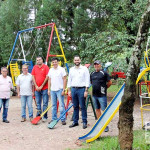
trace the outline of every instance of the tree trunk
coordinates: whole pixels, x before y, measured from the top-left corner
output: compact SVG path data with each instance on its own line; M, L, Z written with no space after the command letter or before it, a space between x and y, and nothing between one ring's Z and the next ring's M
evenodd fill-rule
M144 51L147 39L150 26L150 0L148 2L148 4L146 10L142 16L138 32L137 37L134 48L132 56L131 56L129 65L128 69L126 82L124 96L122 97L122 101L121 105L119 109L119 120L118 124L119 132L119 142L121 150L132 150L133 138L133 111L134 103L136 96L136 85L135 85L138 75L140 67L140 61L143 56L143 51Z

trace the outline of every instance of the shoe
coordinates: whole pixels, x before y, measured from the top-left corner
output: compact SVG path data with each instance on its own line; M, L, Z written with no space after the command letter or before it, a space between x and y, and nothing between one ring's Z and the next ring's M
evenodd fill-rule
M87 123L83 123L83 129L86 129L87 127Z
M47 123L49 124L54 121L52 120L49 122Z
M42 121L45 122L48 120L45 118L43 118Z
M77 123L71 123L73 124L68 127L70 128L80 125Z
M62 121L62 125L66 125L66 122L64 121Z
M21 122L25 122L26 120L26 118L22 118Z
M31 116L30 121L31 122L32 122L33 118Z
M3 120L3 122L7 123L11 123L7 120Z
M104 132L108 132L109 131L109 127L107 126L104 131Z

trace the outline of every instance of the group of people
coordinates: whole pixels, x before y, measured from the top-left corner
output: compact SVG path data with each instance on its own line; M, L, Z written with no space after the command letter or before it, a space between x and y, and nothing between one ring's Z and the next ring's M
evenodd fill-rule
M52 118L50 122L57 119L57 100L59 100L60 115L64 114L65 108L64 98L66 87L68 88L68 95L72 97L73 104L74 108L73 119L73 123L69 126L70 128L80 125L78 124L79 116L79 106L81 109L82 115L83 129L87 128L87 111L85 103L86 102L86 98L88 94L88 89L91 82L92 86L92 91L93 99L96 111L97 118L99 118L101 114L101 110L104 111L107 106L107 90L112 84L109 74L101 69L101 64L98 60L94 62L95 71L90 74L88 68L81 65L81 58L77 55L73 58L74 66L69 70L68 81L67 80L67 74L64 68L59 66L59 62L58 58L52 58L51 62L53 66L49 71L49 67L43 63L42 57L38 56L36 59L36 64L33 68L32 73L28 73L28 67L26 64L22 65L22 73L18 76L16 81L18 97L20 97L21 101L21 118L22 116L21 122L26 122L26 103L28 107L29 117L31 122L33 119L33 109L32 105L34 93L36 101L37 108L37 112L36 116L40 116L42 112L48 107L49 96L51 97L52 107ZM6 67L1 67L0 84L0 112L3 104L3 122L8 123L7 116L9 102L10 96L10 90L12 87L12 82L11 78L7 75L8 71ZM66 120L65 115L61 118L62 125L66 125ZM47 121L48 116L46 112L42 119L43 122ZM41 107L42 102L43 104L43 109L42 111Z

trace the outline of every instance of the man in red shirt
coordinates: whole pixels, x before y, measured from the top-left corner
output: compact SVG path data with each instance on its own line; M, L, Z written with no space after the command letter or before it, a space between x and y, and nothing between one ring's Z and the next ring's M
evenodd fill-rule
M43 111L47 108L48 104L48 81L47 83L48 79L47 75L49 71L49 70L48 66L43 63L43 60L41 56L38 56L36 59L37 65L34 66L32 71L33 81L35 86L36 92L35 90L35 94L37 105L37 115L38 117L41 113L42 112L41 107L42 97L43 99ZM43 117L43 121L46 121L47 119L47 112Z

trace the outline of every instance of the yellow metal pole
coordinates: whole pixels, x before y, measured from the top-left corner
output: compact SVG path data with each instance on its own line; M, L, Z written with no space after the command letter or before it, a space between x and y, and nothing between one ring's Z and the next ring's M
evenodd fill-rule
M56 26L56 24L54 27L58 40L60 47L62 53L64 58L65 63L67 63L64 53L63 49L59 36Z

